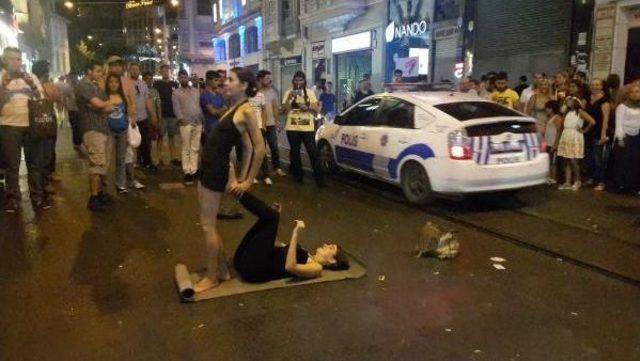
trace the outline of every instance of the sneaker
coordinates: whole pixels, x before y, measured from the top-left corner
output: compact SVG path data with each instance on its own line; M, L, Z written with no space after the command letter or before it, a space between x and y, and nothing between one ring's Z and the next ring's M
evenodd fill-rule
M557 184L557 180L556 180L552 178L547 178L547 184L550 185L555 185Z
M105 206L101 201L99 197L100 196L93 196L89 198L89 199L87 207L90 211L95 212L104 212L105 210Z
M571 189L574 191L578 191L581 188L582 184L581 182L575 182L572 187Z
M190 174L185 174L184 177L184 183L188 185L190 185L194 184L194 176Z
M599 183L595 188L594 186L594 191L601 192L605 190L605 184L603 183Z
M561 185L558 187L558 190L570 190L574 187L570 184L566 183Z
M119 186L116 186L116 191L120 194L125 194L129 192L128 188Z
M264 179L264 183L267 185L273 185L273 180L272 182L271 178L267 177Z
M138 180L134 179L130 186L132 186L130 187L137 190L141 190L145 188L145 186L141 183Z
M283 177L287 176L287 175L281 168L277 168L274 173L278 176Z
M5 204L4 207L4 211L7 213L13 213L17 212L20 208L19 202L17 200L13 199L8 199Z

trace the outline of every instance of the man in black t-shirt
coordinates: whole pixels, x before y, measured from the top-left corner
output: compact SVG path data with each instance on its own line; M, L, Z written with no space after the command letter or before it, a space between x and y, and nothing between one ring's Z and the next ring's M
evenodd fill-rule
M357 90L355 95L354 95L352 104L356 104L357 103L361 100L369 96L374 95L374 93L371 89L371 82L365 78L366 79L362 79L359 83L358 90Z
M168 135L171 163L176 166L180 166L180 149L176 143L179 137L179 129L177 120L174 112L172 100L173 91L178 88L178 83L171 79L170 69L168 65L164 64L160 66L160 72L162 79L155 82L154 87L158 92L160 97L161 109L162 114L159 126L159 137L158 142L161 150L162 141L165 134ZM160 160L161 163L161 155Z

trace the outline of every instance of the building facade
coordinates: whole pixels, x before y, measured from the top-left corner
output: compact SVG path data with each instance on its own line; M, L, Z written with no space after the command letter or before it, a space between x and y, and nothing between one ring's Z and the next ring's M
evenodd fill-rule
M179 66L191 73L195 73L198 77L203 77L206 72L214 67L214 63L213 38L215 37L213 17L213 6L211 0L184 0L180 6L176 29L171 38L176 48L175 50L171 44L172 49L177 51Z
M56 78L59 76L68 74L70 71L70 53L68 33L68 20L60 15L53 12L48 19L51 45L50 66L51 77Z
M163 62L167 62L168 58L169 35L170 29L168 25L165 5L164 1L133 0L126 3L122 14L123 24L123 32L125 36L125 44L129 46L135 50L145 70L155 71L159 63Z
M215 33L213 40L214 56L216 69L241 66L246 67L256 72L260 69L264 68L263 39L264 34L262 13L263 9L263 0L232 1L220 0L213 0L213 18Z
M629 0L605 1L597 0L594 14L594 32L592 49L592 73L593 77L605 78L612 73L618 74L625 84L640 78L640 0Z

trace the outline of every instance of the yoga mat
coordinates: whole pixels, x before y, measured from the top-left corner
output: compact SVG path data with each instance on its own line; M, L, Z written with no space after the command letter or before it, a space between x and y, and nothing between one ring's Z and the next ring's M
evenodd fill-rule
M199 294L196 294L192 297L184 297L184 295L189 295L189 287L198 282L200 278L199 273L190 273L191 281L189 283L184 277L186 269L183 265L176 265L176 283L180 296L182 302L196 302L216 298L280 288L298 286L349 279L357 279L366 275L366 269L363 263L359 261L349 254L350 269L343 271L335 271L323 270L322 277L314 279L303 279L291 278L281 279L263 283L250 283L242 281L238 275L233 273L233 279L222 283L218 286L212 289Z

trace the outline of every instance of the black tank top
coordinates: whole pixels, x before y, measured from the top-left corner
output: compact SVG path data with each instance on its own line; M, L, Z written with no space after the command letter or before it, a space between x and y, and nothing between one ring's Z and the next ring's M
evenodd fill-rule
M286 259L287 255L290 245L283 247L274 247L272 256L272 260L270 273L271 279L278 279L292 277L292 275L287 272L285 268L286 264ZM309 256L308 252L302 248L298 245L296 252L296 264L306 264Z
M235 113L246 101L237 106L223 117L207 138L202 152L201 165L201 181L202 185L209 189L217 191L224 191L228 178L230 155L231 150L240 142L241 134L236 127L233 121Z
M602 106L609 101L607 97L603 97L594 103L589 102L587 105L586 110L587 113L594 118L595 122L594 127L590 131L585 134L585 136L600 139L604 119L604 115L602 111ZM609 125L609 129L607 129L607 134L611 130L610 123Z

